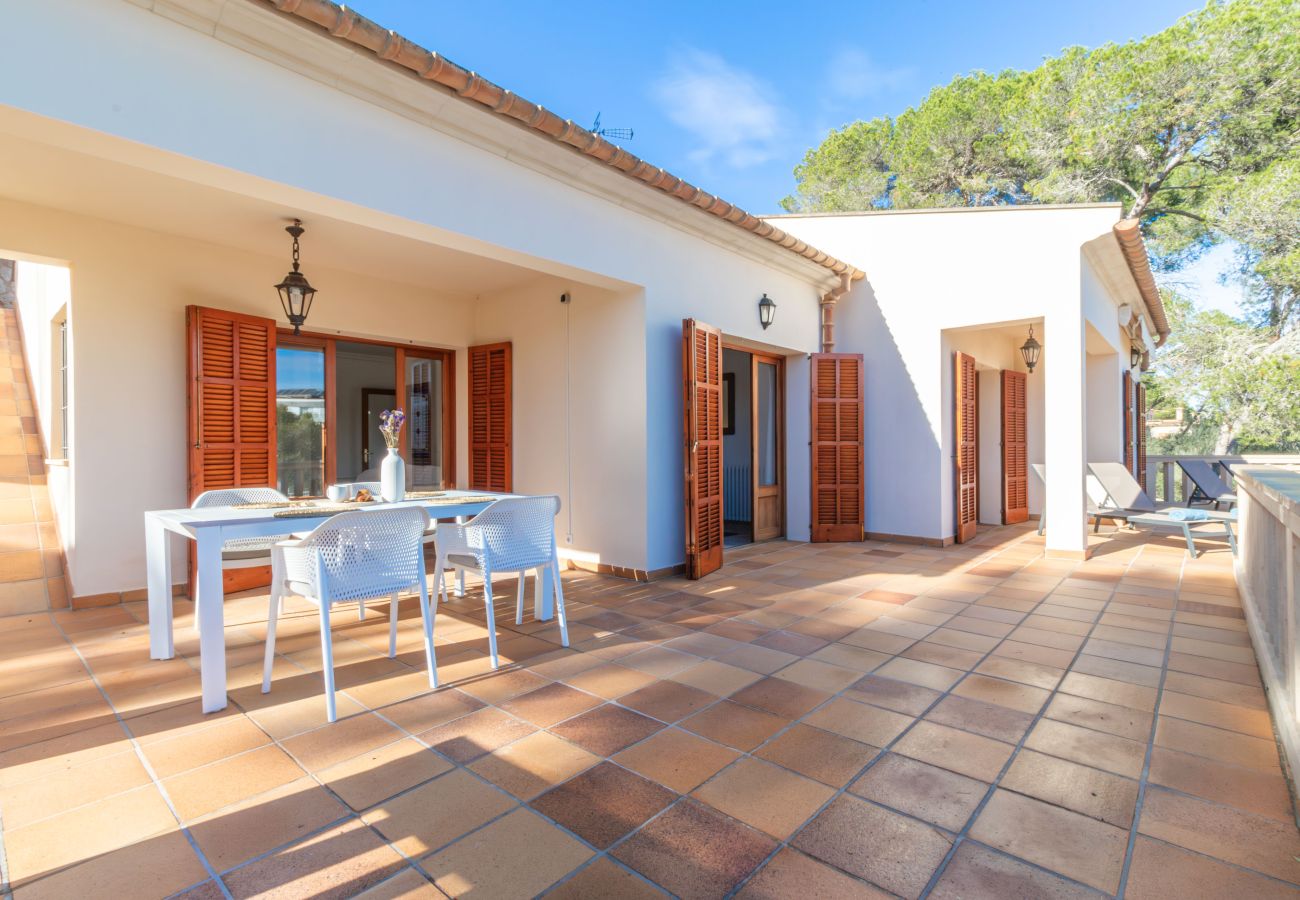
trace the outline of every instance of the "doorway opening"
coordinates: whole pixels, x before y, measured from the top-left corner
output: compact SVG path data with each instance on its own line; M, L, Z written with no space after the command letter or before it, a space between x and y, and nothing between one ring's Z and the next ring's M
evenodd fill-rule
M737 347L723 346L722 393L724 547L733 547L778 538L784 535L784 359Z

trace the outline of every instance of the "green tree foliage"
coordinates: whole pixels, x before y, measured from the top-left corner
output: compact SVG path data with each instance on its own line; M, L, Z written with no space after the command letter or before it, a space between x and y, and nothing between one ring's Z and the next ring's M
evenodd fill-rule
M782 204L789 211L836 211L1045 202L1121 201L1125 217L1140 219L1162 266L1175 268L1226 237L1241 246L1241 271L1262 323L1279 335L1296 313L1300 137L1300 0L1216 0L1159 33L1139 40L1089 49L1073 46L1029 72L971 73L933 90L919 105L898 115L857 122L833 132L796 167L797 191Z

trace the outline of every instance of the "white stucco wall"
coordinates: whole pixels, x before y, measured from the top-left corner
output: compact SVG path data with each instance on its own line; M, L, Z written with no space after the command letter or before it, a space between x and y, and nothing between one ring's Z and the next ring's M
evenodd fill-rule
M962 349L953 341L980 341L976 327L1034 321L1044 348L1041 365L1028 380L1029 462L1064 460L1063 468L1081 472L1084 454L1084 315L1114 322L1116 298L1098 282L1086 286L1082 248L1087 242L1108 235L1119 214L1118 205L1036 207L776 217L776 225L864 270L867 274L836 309L836 350L864 353L866 364L867 531L939 539L952 536L952 349ZM1070 474L1051 487L1061 495L1047 505L1080 512L1077 518L1065 511L1053 536L1054 515L1049 516L1049 543L1073 552L1084 548L1081 490ZM1024 370L1018 358L984 351L986 364ZM1045 496L1036 479L1030 478L1030 513L1041 511ZM1004 350L1018 346L1004 340Z

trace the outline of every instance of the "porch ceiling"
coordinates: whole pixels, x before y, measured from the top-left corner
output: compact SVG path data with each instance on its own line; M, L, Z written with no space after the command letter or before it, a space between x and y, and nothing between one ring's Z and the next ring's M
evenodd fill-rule
M0 142L0 197L268 256L288 258L288 239L281 230L291 217L300 216L308 229L303 241L303 260L306 271L317 265L432 289L444 294L474 295L518 287L545 273L519 265L325 215L315 214L295 206L213 187L137 166L7 133ZM29 248L7 247L3 250L40 252Z

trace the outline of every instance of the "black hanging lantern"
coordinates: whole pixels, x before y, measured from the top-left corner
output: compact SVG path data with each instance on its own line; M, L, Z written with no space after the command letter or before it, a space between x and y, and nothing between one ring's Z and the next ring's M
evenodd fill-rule
M773 322L777 304L764 293L759 302L759 313L761 326L765 331Z
M1029 335L1026 341L1020 348L1020 352L1023 358L1028 372L1032 373L1039 360L1041 354L1042 346L1034 337L1032 324L1029 328Z
M1130 350L1130 368L1135 368L1141 363L1143 350L1137 344L1132 344Z
M296 219L285 230L292 236L292 269L276 287L287 319L293 326L295 335L300 334L300 329L308 317L315 291L306 278L299 270L299 239L305 230L300 220Z

